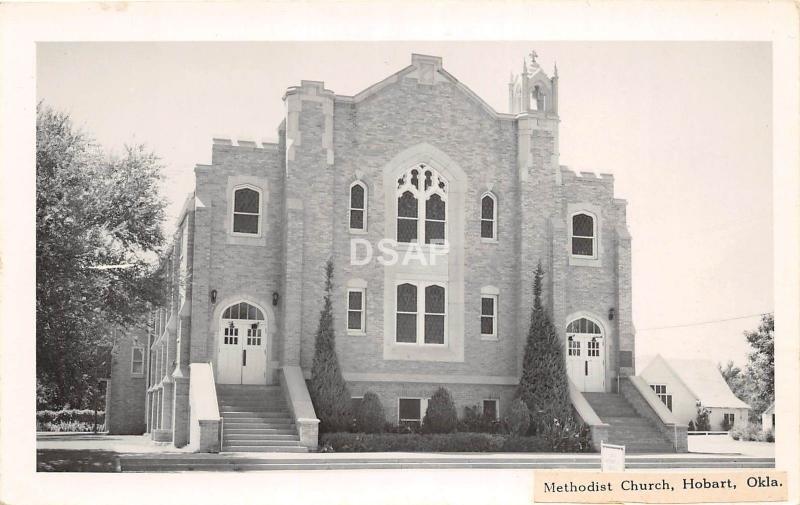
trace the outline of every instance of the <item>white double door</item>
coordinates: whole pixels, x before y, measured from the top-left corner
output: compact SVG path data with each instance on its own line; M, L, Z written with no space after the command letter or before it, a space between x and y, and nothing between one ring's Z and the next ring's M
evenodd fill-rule
M265 321L243 320L231 320L223 319L220 326L218 359L217 364L217 382L223 384L267 384L267 331Z
M567 333L566 362L569 377L579 390L583 392L605 392L605 353L604 338L596 334Z

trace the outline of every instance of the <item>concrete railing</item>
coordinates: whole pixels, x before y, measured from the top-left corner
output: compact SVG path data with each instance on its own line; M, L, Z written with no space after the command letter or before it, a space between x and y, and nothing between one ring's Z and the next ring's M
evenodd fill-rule
M631 376L620 379L620 392L632 405L639 414L654 423L662 434L672 443L676 452L688 452L688 425L679 423L673 414L663 403L656 394L642 378L637 376Z
M319 420L316 416L301 368L297 366L283 366L280 371L280 382L285 399L290 410L298 430L298 434L300 438L300 444L311 449L316 449L318 445L318 430Z
M219 452L221 447L220 441L222 428L222 419L219 412L212 364L208 363L190 363L190 372L189 396L190 404L190 447L196 452Z
M603 441L608 441L610 426L602 421L580 391L569 378L569 395L573 406L577 414L583 422L589 426L591 434L592 445L595 450L600 451L601 445Z

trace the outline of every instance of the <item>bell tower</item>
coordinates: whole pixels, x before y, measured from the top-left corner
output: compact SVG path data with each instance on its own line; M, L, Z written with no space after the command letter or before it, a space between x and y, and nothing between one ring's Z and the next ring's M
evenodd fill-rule
M561 178L559 159L558 77L555 68L552 77L548 76L538 62L536 51L531 51L522 63L522 73L512 76L509 85L509 107L515 118L517 139L517 157L520 215L524 217L520 225L519 238L519 318L517 323L520 333L524 334L529 323L529 309L533 304L533 296L530 288L533 283L533 274L540 259L546 271L555 273L553 254L553 237L566 235L563 227L554 231L552 218L559 213L558 196L560 192ZM556 302L553 275L549 275L543 291L545 305L551 308L554 318L563 317L560 304ZM518 370L522 370L522 360L525 342L522 338L518 344Z

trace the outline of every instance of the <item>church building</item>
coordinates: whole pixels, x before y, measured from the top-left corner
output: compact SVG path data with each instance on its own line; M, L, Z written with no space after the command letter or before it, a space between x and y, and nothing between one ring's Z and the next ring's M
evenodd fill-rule
M390 424L420 424L430 395L441 385L451 391L458 410L476 405L488 415L504 417L518 385L533 300L532 283L538 262L545 268L543 298L562 339L574 405L597 439L615 431L594 406L625 391L620 382L634 375L634 333L631 302L631 238L626 227L626 202L615 197L613 175L575 172L559 164L559 77L556 69L548 76L532 52L508 85L508 112L498 112L446 70L440 57L412 54L410 65L352 96L340 95L316 80L289 87L282 98L286 110L276 143L214 138L210 165L196 165L196 186L185 202L165 266L169 274L169 303L157 311L149 334L138 339L148 344L144 422L153 439L202 451L303 451L316 448L318 423L307 390L325 287L325 262L334 261L333 308L338 359L355 403L369 390L379 395ZM124 368L112 381L127 381Z

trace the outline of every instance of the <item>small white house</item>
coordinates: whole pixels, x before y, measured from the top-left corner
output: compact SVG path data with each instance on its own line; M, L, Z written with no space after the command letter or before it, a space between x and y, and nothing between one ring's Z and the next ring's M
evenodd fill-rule
M762 420L762 430L766 432L767 431L775 429L775 403L773 402L762 414L761 418Z
M750 406L735 396L725 381L715 364L709 360L670 359L657 355L639 375L645 380L681 423L688 423L696 419L699 406L709 410L709 419L712 432L722 430L723 420L727 418L731 427L747 425Z

